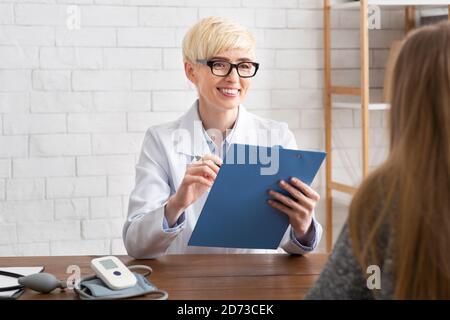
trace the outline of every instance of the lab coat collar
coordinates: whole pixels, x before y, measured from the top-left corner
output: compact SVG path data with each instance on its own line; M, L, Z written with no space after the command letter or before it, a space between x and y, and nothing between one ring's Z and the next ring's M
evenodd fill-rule
M178 153L183 153L192 156L202 156L211 153L204 134L203 127L198 111L198 100L196 100L190 108L181 118L178 132L182 134L182 138L179 137L175 138L176 142L175 148ZM252 123L248 120L249 115L242 103L239 107L238 117L232 130L226 138L226 139L229 144L234 143L240 143L245 140L240 139L241 136L245 135L245 131L248 130Z

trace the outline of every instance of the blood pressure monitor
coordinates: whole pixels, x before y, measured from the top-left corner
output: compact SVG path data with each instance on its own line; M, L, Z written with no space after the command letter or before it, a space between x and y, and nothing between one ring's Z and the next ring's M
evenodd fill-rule
M95 272L98 277L110 288L114 290L118 290L126 288L135 286L137 282L135 275L117 258L113 256L107 256L94 259L91 262L91 267Z

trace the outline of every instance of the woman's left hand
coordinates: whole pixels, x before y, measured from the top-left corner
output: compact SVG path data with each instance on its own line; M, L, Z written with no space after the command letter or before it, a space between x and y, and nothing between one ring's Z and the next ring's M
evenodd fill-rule
M269 190L268 192L274 199L268 200L269 205L286 214L289 218L290 223L295 232L297 237L301 237L306 234L310 227L312 222L312 215L315 207L320 198L318 193L306 184L301 181L297 178L294 177L290 179L290 183L282 180L278 183L280 187L288 192L293 197L291 198L273 190Z

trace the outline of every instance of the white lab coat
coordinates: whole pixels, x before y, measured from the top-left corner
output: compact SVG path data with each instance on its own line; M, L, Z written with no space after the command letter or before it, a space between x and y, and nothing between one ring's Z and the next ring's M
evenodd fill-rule
M196 155L203 155L211 153L206 141L198 113L198 99L187 112L175 121L151 127L147 130L143 144L139 160L136 166L136 182L135 187L130 196L128 216L123 229L123 238L128 254L138 259L151 259L166 254L195 253L265 253L284 252L280 250L230 249L222 248L193 247L187 245L208 194L208 191L184 211L184 221L174 228L168 229L163 229L164 209L169 197L177 191L185 175L186 167ZM245 143L253 145L268 146L280 145L285 148L293 149L297 148L294 136L288 128L287 124L259 117L249 112L240 104L237 119L229 143ZM290 226L279 246L287 252L297 254L303 254L310 251L316 247L322 235L322 226L313 218L315 231L313 248L304 247L292 239ZM180 131L189 134L186 139L173 139Z

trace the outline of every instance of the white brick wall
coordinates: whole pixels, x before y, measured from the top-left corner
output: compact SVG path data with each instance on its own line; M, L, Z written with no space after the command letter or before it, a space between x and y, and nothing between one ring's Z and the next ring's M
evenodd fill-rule
M0 4L0 24L12 24L14 20L14 8L12 4Z
M80 222L74 220L68 221L37 222L35 223L19 222L17 226L18 230L18 240L21 242L46 241L55 240L72 240L79 239L80 233Z
M0 203L0 207L1 211L4 215L3 216L4 221L9 222L20 223L25 221L28 222L49 221L53 221L53 209L54 205L53 201L47 200L31 200L29 201L16 201L6 202Z
M23 48L19 47L12 47L4 46L0 52L0 67L6 69L10 68L19 69L31 69L38 68L39 63L38 54L39 51L37 47L27 47Z
M8 25L2 25L2 33L0 33L0 45L8 45L29 46L33 45L40 46L53 46L55 43L55 32L54 28L50 27L42 26L30 26Z
M9 179L6 183L6 200L27 200L44 199L45 195L45 179Z
M37 157L44 156L42 157L53 156L68 156L87 155L91 154L91 138L89 134L53 134L49 135L45 134L33 135L30 138L30 156Z
M5 136L8 135L32 134L45 133L62 133L66 132L66 116L63 114L53 115L19 114L12 114L10 115L4 115L4 132Z
M143 138L142 134L134 133L126 133L122 134L93 134L93 154L112 154L116 153L123 154L135 154L139 152L142 145Z
M32 243L17 243L5 245L0 245L0 251L2 252L2 256L46 256L50 255L50 250L48 242L34 242Z
M9 92L28 91L31 87L31 80L30 82L31 74L31 70L8 70L4 69L0 71L0 90Z
M45 180L47 180L46 189L48 198L73 198L78 197L101 196L106 196L106 177L75 177L73 178L49 178Z
M11 161L7 159L6 160L2 159L4 160L0 160L0 177L2 178L9 177L10 175L10 173Z
M0 200L5 200L6 196L5 195L6 188L5 184L5 180L4 179L0 179Z
M77 47L73 48L57 47L40 47L40 64L41 68L48 69L97 69L103 66L102 48L87 48Z
M92 97L92 93L68 92L31 92L30 97L30 108L33 113L58 113L63 112L70 113L87 112L92 111L93 107Z
M95 92L93 96L93 104L96 111L122 111L126 112L135 111L151 111L151 93L143 92Z
M114 91L114 90L123 91L130 90L131 88L130 78L131 76L129 71L73 71L72 76L72 85L74 91L103 91L107 90Z
M88 114L69 114L67 121L68 123L68 132L86 133L91 132L95 133L106 132L122 132L126 130L126 113L92 113Z
M121 236L121 229L126 215L129 194L134 184L134 167L146 129L150 126L176 119L189 107L197 95L184 76L181 51L181 41L188 27L201 17L216 14L232 17L250 28L257 40L257 53L261 68L246 102L247 108L258 115L287 122L296 137L299 149L324 149L323 108L323 61L322 0L230 0L225 2L205 0L57 0L3 0L0 6L0 255L52 255L121 254L125 252ZM359 37L357 12L333 12L333 79L337 85L357 85L359 81ZM335 110L334 115L334 176L344 182L358 182L361 163L359 155L360 139L360 113L352 110ZM371 80L374 95L380 95L384 75L383 70L391 41L402 36L402 11L382 12L382 31L371 31ZM386 112L370 112L371 167L385 159L387 149ZM76 4L80 14L80 29L71 30L67 26L67 6ZM345 218L346 205L338 203L339 215L335 228L336 234ZM323 194L323 169L313 185ZM323 221L324 207L322 200L317 210L317 216Z
M135 180L134 177L134 173L133 175L123 176L114 176L108 177L108 195L112 196L117 195L127 196L132 188L133 188ZM124 207L128 206L128 201L124 201L123 206Z
M0 243L3 244L13 244L17 242L17 238L16 225L14 224L2 223L2 225L0 225Z
M27 157L27 148L28 138L25 136L0 136L0 157L4 158L15 157Z
M22 178L37 177L44 177L73 176L75 173L75 158L64 158L39 158L17 159L13 159L13 167L14 177Z
M108 197L90 198L91 216L92 219L96 219L103 218L103 219L110 218L118 218L122 217L122 198L112 196Z
M26 93L0 93L0 113L4 114L5 113L18 113L27 112L29 108L29 95Z
M120 155L116 156L81 156L77 158L77 174L81 176L116 175L132 174L134 171L135 157L132 155Z
M65 71L67 70L62 71L56 70L58 71L54 71L44 70L46 71L35 70L32 75L33 79L32 80L33 89L37 90L48 91L67 91L71 89L71 80L70 71Z
M89 199L87 198L83 199L83 198L80 199L72 198L70 199L58 199L54 201L55 215L55 220L72 220L85 219L89 218Z

